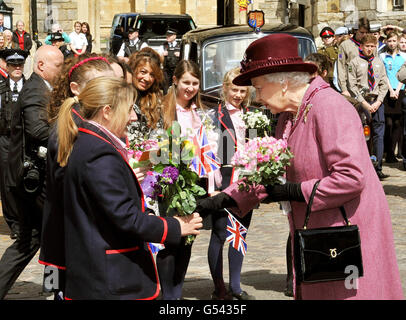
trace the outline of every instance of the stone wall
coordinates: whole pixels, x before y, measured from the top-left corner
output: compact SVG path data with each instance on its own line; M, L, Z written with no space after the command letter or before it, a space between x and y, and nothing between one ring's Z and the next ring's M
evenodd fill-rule
M341 26L352 26L357 23L358 19L362 17L367 17L371 24L380 24L383 26L390 24L401 26L406 28L406 11L393 11L391 0L338 0L318 1L312 0L307 2L306 11L305 27L311 31L315 37L317 45L321 46L321 40L318 35L323 27L329 26L335 29ZM296 11L297 5L294 9Z
M91 32L94 38L94 49L99 51L104 49L108 40L112 21L114 14L125 12L153 12L176 13L189 13L199 27L207 27L217 25L217 0L84 0L52 0L52 15L54 22L59 22L64 30L68 33L72 31L74 21L86 21L90 24ZM406 27L406 11L393 11L392 0L294 0L290 1L289 21L298 25L298 12L299 4L305 5L305 27L315 35L317 45L322 44L318 36L321 29L328 25L335 29L340 26L352 24L360 17L365 16L369 18L372 24L378 23L383 25L392 24ZM247 10L263 10L265 14L265 20L267 24L285 22L287 0L254 0ZM14 8L13 15L13 25L19 18L25 22L27 31L32 32L31 23L30 0L5 0L7 5ZM40 40L44 39L51 23L47 16L47 0L37 0L38 27ZM246 11L240 12L236 0L229 0L234 6L234 24L246 24Z

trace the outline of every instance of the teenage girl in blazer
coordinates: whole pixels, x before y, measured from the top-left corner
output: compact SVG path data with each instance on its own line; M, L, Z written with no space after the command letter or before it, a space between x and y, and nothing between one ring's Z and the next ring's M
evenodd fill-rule
M185 218L173 217L163 218L146 214L142 191L135 175L127 160L126 147L122 140L126 136L127 124L137 119L132 107L137 95L132 87L119 79L100 77L90 81L82 92L76 97L67 99L61 107L57 122L58 144L58 164L65 169L63 189L64 193L64 221L66 272L65 299L155 299L159 293L158 277L148 242L154 242L168 244L178 244L182 236L199 233L197 229L202 226L200 217L196 213L187 223ZM79 103L79 112L83 120L79 128L75 123L72 116L72 107Z
M174 71L173 84L164 99L163 108L164 129L170 128L175 120L179 122L182 130L181 135L190 137L199 129L203 122L207 122L214 123L215 111L211 112L202 105L199 92L200 88L200 71L198 66L193 61L182 60L178 64ZM162 298L165 300L177 300L181 298L183 284L190 258L192 245L184 245L184 238L180 245L166 246L164 250L159 251L157 258L157 264L162 287ZM200 182L203 188L207 186L207 179L201 177ZM206 130L208 136L209 142L213 141L217 143L217 137L212 139L210 133ZM161 215L166 215L166 207L160 210Z
M65 99L79 95L86 85L88 81L99 76L114 77L114 72L106 58L85 54L78 57L73 57L66 60L62 71L57 80L51 95L50 102L47 107L48 119L51 128L48 142L47 151L46 186L53 186L46 188L46 197L44 202L43 219L41 238L41 246L39 259L39 263L45 265L44 274L44 285L43 287L45 292L54 292L57 300L62 299L64 290L66 266L65 261L64 238L63 189L63 181L65 168L60 167L57 161L58 145L56 127L55 126L59 109ZM75 105L72 110L73 114L73 118L77 126L80 126L81 118L77 111L80 105ZM59 281L50 281L56 277Z
M219 155L222 165L221 169L222 181L220 190L226 189L229 185L238 180L238 171L231 164L231 159L234 154L236 149L243 147L246 136L246 127L242 117L245 110L249 103L249 88L244 86L236 86L231 82L239 73L239 68L235 68L227 72L224 77L223 84L223 102L218 106L217 115L222 133L219 144ZM215 289L212 295L212 299L235 299L242 300L255 299L240 288L240 277L244 256L230 245L228 252L229 272L229 291L226 290L223 277L223 248L226 237L227 220L228 214L223 209L217 214L212 214L212 231L208 251L208 261ZM251 211L242 218L236 217L247 229L249 227L252 215Z

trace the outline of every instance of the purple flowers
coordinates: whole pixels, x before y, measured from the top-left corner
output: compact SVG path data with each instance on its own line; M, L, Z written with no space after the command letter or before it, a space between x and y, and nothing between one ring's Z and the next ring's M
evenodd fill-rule
M164 168L161 176L160 177L160 181L166 184L174 184L177 179L178 179L179 175L179 171L176 167L170 166Z
M179 170L175 167L169 166L164 168L162 174L152 171L147 172L147 175L142 182L141 187L143 191L145 196L149 197L150 199L157 200L158 196L162 195L162 185L171 185L175 183L179 176Z
M162 191L161 187L159 184L159 179L160 175L157 172L149 171L144 179L141 184L141 187L143 191L144 195L152 199L156 200L161 193Z

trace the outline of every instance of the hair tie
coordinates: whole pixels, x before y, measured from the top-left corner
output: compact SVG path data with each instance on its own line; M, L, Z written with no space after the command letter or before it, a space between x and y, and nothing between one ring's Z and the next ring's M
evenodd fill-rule
M78 96L74 96L73 98L75 103L78 104L79 104L79 100Z
M68 75L69 79L70 80L72 72L79 67L85 63L91 61L98 60L102 60L109 64L110 64L108 60L106 58L102 57L90 57L92 58L87 58L74 65L70 70Z

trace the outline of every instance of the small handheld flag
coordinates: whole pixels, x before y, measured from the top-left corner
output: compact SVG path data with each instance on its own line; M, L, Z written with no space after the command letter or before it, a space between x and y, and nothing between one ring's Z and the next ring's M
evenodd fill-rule
M229 244L238 251L245 256L246 254L247 249L247 245L245 239L247 234L247 230L230 212L226 209L225 209L227 213L228 211L227 228L227 236L226 240L231 243Z
M193 138L193 144L195 145L196 149L195 157L193 159L191 163L192 169L200 176L204 176L211 172L215 171L221 167L220 163L216 159L216 157L208 141L208 139L202 124Z

